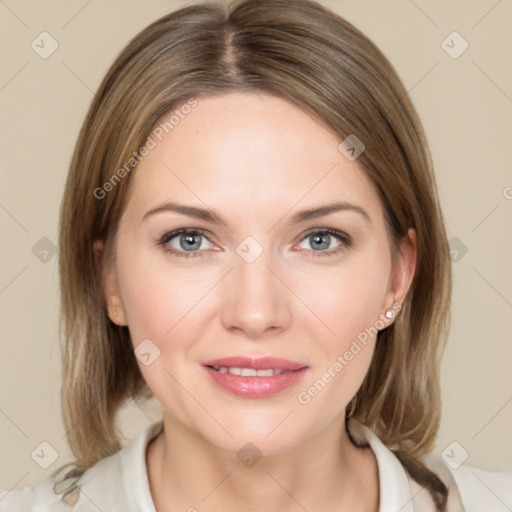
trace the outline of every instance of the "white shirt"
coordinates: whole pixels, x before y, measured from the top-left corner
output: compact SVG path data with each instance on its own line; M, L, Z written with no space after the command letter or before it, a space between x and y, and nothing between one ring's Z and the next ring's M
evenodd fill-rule
M90 468L80 477L65 479L64 475L70 468L65 469L55 476L49 476L35 485L12 491L0 490L0 512L105 512L156 512L150 491L146 463L146 450L149 442L163 430L163 419L142 430L133 442L115 454L100 461ZM490 472L463 465L453 470L439 457L429 456L424 462L441 477L450 490L447 512L512 512L512 472ZM411 479L397 458L369 428L359 424L359 435L366 439L376 456L378 467L380 491L379 512L432 512L434 508L428 492ZM200 503L191 503L191 511L194 506L201 511Z

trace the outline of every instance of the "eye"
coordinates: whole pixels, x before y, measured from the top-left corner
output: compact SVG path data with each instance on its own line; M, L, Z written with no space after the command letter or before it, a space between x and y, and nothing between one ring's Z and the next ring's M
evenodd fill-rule
M180 228L162 236L158 243L167 252L175 256L188 258L191 257L202 257L202 253L213 244L209 241L202 229ZM317 228L302 237L300 244L309 243L312 249L307 251L310 255L315 257L332 256L340 253L346 250L352 246L352 238L346 233L328 228ZM338 244L333 248L329 249L334 240L338 240Z
M183 228L167 233L160 239L159 244L166 251L178 257L202 257L202 255L199 251L208 249L208 243L204 243L207 239L203 231L198 229L190 229Z
M319 257L336 255L346 250L352 246L352 238L347 234L340 231L327 228L323 229L317 228L315 230L310 232L303 236L301 244L308 243L313 249L309 251L312 256ZM340 242L333 248L326 250L332 245L333 239L336 239Z

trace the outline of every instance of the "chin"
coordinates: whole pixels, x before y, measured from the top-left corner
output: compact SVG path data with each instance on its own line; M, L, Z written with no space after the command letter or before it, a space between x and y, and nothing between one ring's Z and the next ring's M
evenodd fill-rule
M205 441L219 450L223 451L236 456L240 459L247 455L276 456L287 453L300 444L303 439L300 433L296 431L292 432L291 429L284 429L279 432L275 432L269 436L267 431L263 431L247 425L247 428L238 428L232 431L233 439L228 436L211 435L211 433L200 433Z
M238 455L248 443L255 446L262 455L268 456L285 454L308 440L323 423L318 417L292 403L282 403L271 408L261 403L256 407L251 407L252 401L246 406L240 406L231 413L228 409L224 409L223 414L216 417L220 424L225 427L229 434L216 423L214 427L209 423L212 428L205 429L205 421L194 421L195 425L192 428L197 435L220 450Z

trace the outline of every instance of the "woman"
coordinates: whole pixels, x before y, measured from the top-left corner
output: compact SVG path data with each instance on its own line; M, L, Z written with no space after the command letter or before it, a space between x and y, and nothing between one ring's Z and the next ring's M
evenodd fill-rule
M34 487L3 494L0 510L209 511L457 511L508 510L510 476L462 467L454 471L429 454L434 446L440 412L439 361L448 332L451 275L448 245L430 157L420 121L394 69L378 49L355 27L316 3L308 1L246 0L227 6L208 3L188 7L161 18L137 35L116 59L95 96L76 145L61 208L60 253L63 351L63 411L69 442L76 459L73 467L63 467ZM156 396L164 415L122 450L115 415L128 398L142 399ZM478 479L491 483L499 500L491 502L477 489Z

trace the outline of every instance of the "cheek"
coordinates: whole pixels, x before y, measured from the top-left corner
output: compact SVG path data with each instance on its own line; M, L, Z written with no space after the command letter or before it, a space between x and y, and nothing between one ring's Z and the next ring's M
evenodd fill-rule
M194 341L199 339L202 329L201 323L197 320L202 314L200 299L213 284L203 280L196 274L174 267L161 257L156 258L148 253L126 250L122 254L120 250L118 260L119 285L133 346L135 349L144 341L144 352L150 352L149 365L144 364L143 358L137 361L144 378L158 400L169 410L173 410L178 417L181 411L187 410L187 395L183 393L178 382L187 382L186 373L191 357L190 352L194 345ZM193 393L198 393L189 382L186 387ZM122 256L130 253L130 258ZM172 403L168 402L172 396Z
M381 308L387 289L391 263L371 252L366 255L359 254L355 255L337 267L333 267L327 272L323 269L318 269L309 274L307 282L299 287L298 295L303 298L306 305L317 317L320 322L314 322L315 327L322 330L317 332L322 336L324 346L329 350L345 350L353 339L375 326L383 312Z
M310 339L315 341L316 358L317 362L310 378L304 385L298 397L299 404L307 405L314 402L313 409L330 407L332 416L336 414L337 409L333 404L346 405L356 393L365 377L372 359L377 332L384 327L381 305L386 293L390 268L390 262L381 257L376 257L378 251L365 257L357 256L328 274L317 272L310 276L310 282L314 282L315 286L304 286L300 292L311 310L316 313L321 322L303 322L304 329L308 330Z
M148 338L158 345L160 340L168 330L172 328L174 318L168 313L174 310L173 306L179 306L179 300L174 304L170 303L165 283L153 277L149 271L140 272L138 268L132 268L129 276L124 281L121 293L133 344L137 346L142 339Z
M135 346L143 339L148 338L159 346L185 323L190 324L189 319L200 314L200 300L210 286L208 278L206 282L198 273L180 267L165 260L165 255L146 254L142 252L126 250L118 257L118 269L120 280L119 286L133 342ZM125 258L123 254L130 254L130 258Z

